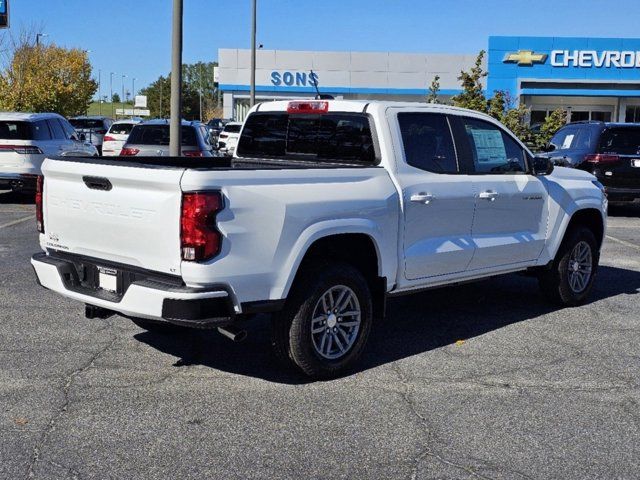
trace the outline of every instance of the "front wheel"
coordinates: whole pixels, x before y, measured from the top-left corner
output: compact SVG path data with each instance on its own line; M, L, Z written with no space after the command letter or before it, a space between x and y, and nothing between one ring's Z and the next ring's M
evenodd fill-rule
M565 306L575 306L584 303L590 294L593 284L599 260L599 253L598 244L592 231L584 227L579 227L569 231L556 256L551 269L540 274L539 281L541 289L546 296L555 303Z
M280 358L291 362L310 377L325 378L336 376L343 372L357 360L364 349L372 325L372 302L371 293L366 280L360 271L347 263L332 263L330 264L315 264L305 268L295 285L284 310L274 316L272 344L276 353Z

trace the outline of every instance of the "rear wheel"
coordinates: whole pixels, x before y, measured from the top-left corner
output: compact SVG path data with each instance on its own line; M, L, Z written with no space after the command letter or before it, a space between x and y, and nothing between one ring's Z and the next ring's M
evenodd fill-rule
M599 260L599 253L598 244L592 231L585 227L578 227L570 230L563 241L550 270L542 272L539 277L539 284L544 294L555 303L566 306L575 306L584 303L590 294L593 284Z
M359 357L364 349L372 325L372 300L370 290L366 280L360 271L347 263L333 263L329 264L314 264L305 269L296 283L284 310L274 316L272 343L278 357L292 363L310 377L325 378L339 375L352 365Z

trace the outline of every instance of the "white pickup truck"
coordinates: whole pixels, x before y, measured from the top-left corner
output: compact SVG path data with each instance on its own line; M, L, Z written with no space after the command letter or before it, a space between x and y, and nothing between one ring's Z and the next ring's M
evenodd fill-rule
M36 198L38 227L43 251L31 259L41 286L86 304L86 316L118 313L151 330L174 325L217 329L234 338L243 336L243 319L258 312L272 312L272 340L276 353L313 377L333 376L352 365L364 348L375 318L383 316L386 297L523 270L537 276L543 292L560 306L584 303L592 287L606 226L607 200L594 176L579 170L555 167L544 158L535 158L525 146L498 122L483 114L442 105L356 101L318 100L262 103L254 107L248 115L233 159L143 158L132 159L58 158L45 160Z

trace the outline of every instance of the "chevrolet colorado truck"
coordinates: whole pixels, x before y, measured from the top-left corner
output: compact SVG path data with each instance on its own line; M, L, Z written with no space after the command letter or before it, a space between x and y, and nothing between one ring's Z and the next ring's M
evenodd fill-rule
M234 339L243 335L243 321L252 314L272 313L272 341L276 354L312 377L332 377L350 367L363 351L375 319L383 316L387 297L519 271L538 276L541 289L557 305L572 306L584 302L592 288L606 226L607 201L601 184L589 172L553 166L548 159L534 157L525 145L493 118L480 113L442 105L366 101L308 100L268 102L252 108L243 126L234 158L121 157L115 161L96 158L47 158L36 196L37 223L42 251L31 260L41 286L86 304L86 316L117 313L150 330L175 326L218 329Z

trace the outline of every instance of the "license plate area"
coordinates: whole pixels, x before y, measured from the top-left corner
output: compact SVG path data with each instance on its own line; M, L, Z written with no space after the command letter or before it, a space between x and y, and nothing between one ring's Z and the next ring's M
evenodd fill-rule
M640 159L631 159L631 166L633 167L640 168Z
M98 276L97 287L103 290L113 293L118 293L118 273L116 269L101 266L97 266Z

